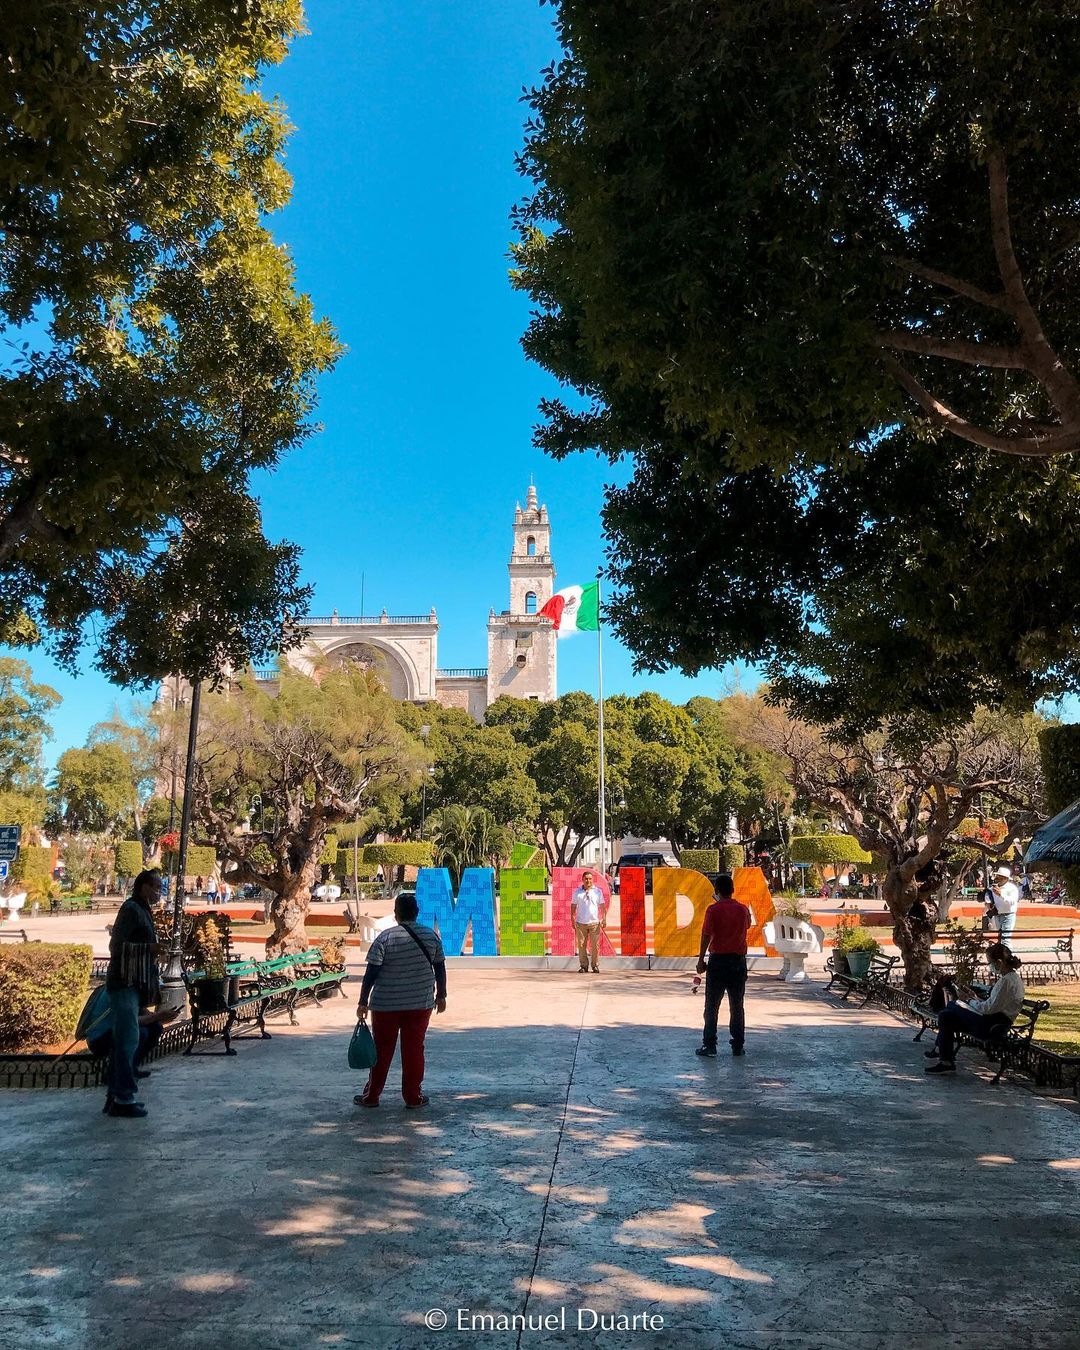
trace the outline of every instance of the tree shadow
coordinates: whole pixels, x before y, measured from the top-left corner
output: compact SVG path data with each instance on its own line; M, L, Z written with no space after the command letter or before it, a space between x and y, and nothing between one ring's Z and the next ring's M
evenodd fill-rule
M533 1317L586 1306L604 1314L651 1313L687 1345L827 1343L870 1325L942 1345L977 1332L981 1346L1069 1344L1080 1308L1071 1262L1080 1234L1075 1202L1080 1163L1075 1117L1012 1088L990 1089L980 1072L928 1080L906 1025L764 980L752 981L746 1058L695 1059L702 1004L672 972L599 976L572 1009L547 972L461 980L456 1017L484 994L490 1026L435 1019L428 1043L429 1110L407 1112L396 1099L396 1068L376 1111L352 1106L361 1079L344 1065L352 1003L332 1002L267 1042L241 1041L237 1059L166 1060L151 1081L147 1122L104 1120L92 1094L19 1095L18 1114L4 1101L7 1136L20 1161L1 1226L9 1278L3 1326L29 1346L65 1336L85 1346L203 1345L216 1335L237 1346L428 1344L422 1316L430 1308ZM986 1270L1009 1270L1009 1300L987 1298ZM478 1334L451 1324L439 1344L474 1345ZM1003 1176L1020 1204L993 1206ZM485 1343L516 1344L511 1330L484 1335ZM568 1326L567 1344L595 1339Z

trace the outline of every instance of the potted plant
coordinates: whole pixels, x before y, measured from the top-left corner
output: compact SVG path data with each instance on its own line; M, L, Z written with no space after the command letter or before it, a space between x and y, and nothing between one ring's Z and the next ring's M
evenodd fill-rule
M782 899L777 907L775 916L766 927L766 939L785 958L780 977L786 982L805 982L805 962L807 955L821 952L824 936L823 930L812 923L809 915L802 907L797 897Z
M227 1011L226 953L220 928L212 915L199 915L194 927L193 938L199 969L193 984L194 1000L200 1013L205 1014Z
M881 950L880 945L867 929L860 926L856 926L847 930L844 940L844 954L846 958L848 974L855 978L861 978L865 976L869 968L872 957Z
M852 912L841 912L837 917L837 921L833 930L833 954L832 961L834 971L839 974L848 974L847 954L847 945L849 936L858 924L858 916Z

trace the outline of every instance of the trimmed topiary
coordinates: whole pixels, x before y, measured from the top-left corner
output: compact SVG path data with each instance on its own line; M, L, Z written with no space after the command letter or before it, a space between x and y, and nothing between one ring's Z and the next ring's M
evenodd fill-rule
M714 873L720 871L720 848L683 848L679 856L680 865L684 868L704 873Z
M360 860L370 865L378 865L386 867L407 866L426 867L432 864L432 845L428 842L407 842L403 843L368 844L362 847Z
M133 879L143 870L143 847L140 841L125 840L117 843L115 849L115 866L117 877Z
M0 948L0 1053L17 1053L70 1040L88 994L93 956L91 946L34 942Z
M791 840L789 855L792 862L821 866L852 865L867 867L873 863L872 855L861 848L854 836L844 834L823 834L817 835L796 837Z
M724 871L730 874L736 870L745 866L745 852L742 846L737 844L729 844L723 846L721 853Z

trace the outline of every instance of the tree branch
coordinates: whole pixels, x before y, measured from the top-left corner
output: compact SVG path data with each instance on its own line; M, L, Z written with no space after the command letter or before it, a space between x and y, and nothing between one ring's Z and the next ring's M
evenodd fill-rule
M935 397L898 361L883 349L881 355L886 367L901 386L918 404L933 423L971 443L1003 453L1032 458L1048 458L1080 449L1080 417L1072 424L1053 429L1050 433L1027 436L1012 436L990 432L965 419Z
M1004 294L995 294L943 272L910 259L894 256L887 259L891 264L910 275L926 280L939 287L971 300L984 307L1003 311L1008 307Z
M889 349L939 357L985 368L1027 369L1026 360L1022 349L972 342L936 338L930 335L899 330L882 334L880 339L883 345Z

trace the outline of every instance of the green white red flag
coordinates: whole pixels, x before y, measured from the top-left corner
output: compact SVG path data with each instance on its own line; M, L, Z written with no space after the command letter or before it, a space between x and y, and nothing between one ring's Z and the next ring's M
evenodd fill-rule
M599 584L594 582L584 586L576 585L565 588L555 593L538 613L552 620L558 637L562 638L581 631L597 631L599 627Z

